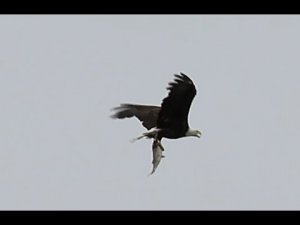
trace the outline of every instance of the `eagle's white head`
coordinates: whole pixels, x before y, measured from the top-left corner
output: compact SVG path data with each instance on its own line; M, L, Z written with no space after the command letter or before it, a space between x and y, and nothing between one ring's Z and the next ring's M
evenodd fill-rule
M188 130L185 135L186 136L194 136L200 138L202 134L201 131L197 130L188 129Z

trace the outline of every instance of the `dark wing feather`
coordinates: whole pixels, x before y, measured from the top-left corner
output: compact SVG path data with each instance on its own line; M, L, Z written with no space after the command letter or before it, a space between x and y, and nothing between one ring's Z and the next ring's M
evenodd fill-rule
M169 92L167 97L163 99L159 116L157 124L157 127L164 127L171 123L175 121L183 121L187 123L188 117L189 112L191 104L196 94L196 90L195 86L192 81L186 74L180 73L180 75L175 74L175 78L173 82L169 83L169 87L167 88Z
M117 118L121 119L125 118L129 118L134 116L138 118L142 123L144 127L148 129L148 130L156 126L157 122L158 115L160 110L159 106L142 105L126 104L122 104L118 107L116 107L112 109L117 111L114 115L110 116L113 118Z

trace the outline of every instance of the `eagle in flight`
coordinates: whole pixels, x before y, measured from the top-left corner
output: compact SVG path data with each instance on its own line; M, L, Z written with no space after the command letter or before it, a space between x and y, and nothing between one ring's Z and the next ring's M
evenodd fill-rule
M121 104L120 106L113 108L115 112L111 117L115 119L119 119L135 117L139 119L142 123L142 124L148 131L133 140L134 141L145 137L148 138L153 138L152 150L153 152L153 162L152 160L153 167L152 171L149 175L153 174L158 166L163 155L164 148L161 143L162 138L175 139L191 136L200 138L201 134L200 130L194 130L189 127L188 117L191 104L196 94L196 88L192 80L188 76L183 73L175 74L174 81L169 83L167 90L169 90L168 96L162 100L161 106L130 104Z

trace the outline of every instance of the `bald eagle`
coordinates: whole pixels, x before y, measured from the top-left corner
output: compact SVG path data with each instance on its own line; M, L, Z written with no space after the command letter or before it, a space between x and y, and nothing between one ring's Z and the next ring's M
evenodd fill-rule
M194 130L189 127L188 120L188 116L191 104L196 94L196 88L192 80L188 76L181 72L180 75L176 74L173 82L170 82L167 88L169 91L168 96L163 99L161 106L130 104L122 104L119 106L112 109L116 112L110 117L120 119L134 117L138 118L142 123L142 124L148 131L133 140L133 141L138 140L144 137L154 139L152 146L153 154L153 168L150 174L154 173L163 155L164 148L161 143L162 138L175 139L190 136L192 136L200 138L201 134L200 130Z

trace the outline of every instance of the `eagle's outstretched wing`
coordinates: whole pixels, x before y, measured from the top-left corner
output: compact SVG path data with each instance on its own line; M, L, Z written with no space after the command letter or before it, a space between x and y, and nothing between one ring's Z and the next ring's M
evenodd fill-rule
M113 118L117 118L121 119L125 118L129 118L134 116L138 118L142 123L144 127L148 129L148 130L154 127L156 127L157 120L160 109L160 107L158 106L145 105L129 104L122 104L118 107L111 109L116 111L116 113L110 117Z
M191 104L196 94L196 88L191 79L186 75L180 72L180 75L175 74L175 78L174 81L169 83L168 89L169 91L168 96L163 99L157 123L158 128L170 127L174 126L178 123L184 123L188 124L188 116Z

